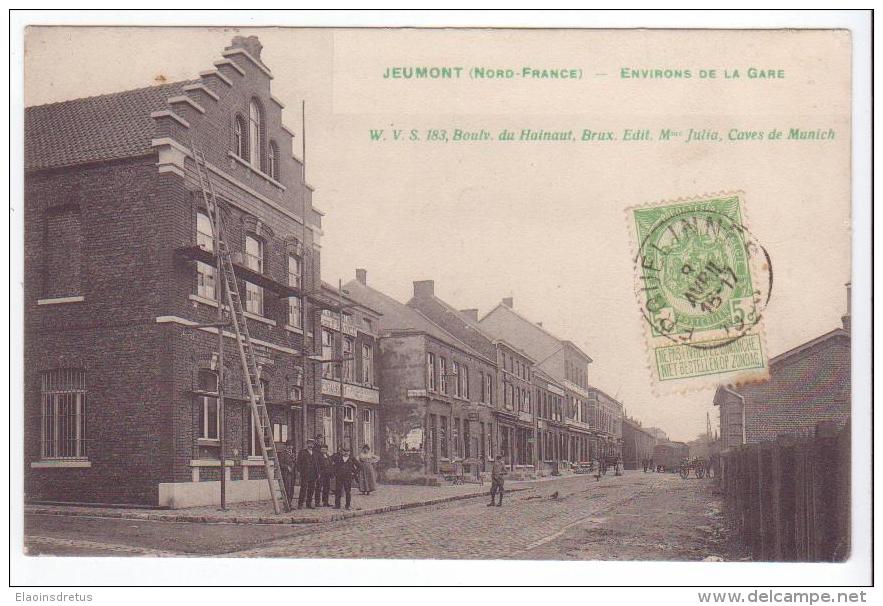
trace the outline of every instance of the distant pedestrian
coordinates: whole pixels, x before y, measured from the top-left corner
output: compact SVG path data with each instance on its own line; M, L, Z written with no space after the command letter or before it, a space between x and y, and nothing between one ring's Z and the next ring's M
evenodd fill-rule
M502 506L503 495L504 491L504 482L506 471L502 454L498 454L492 466L491 478L492 482L490 495L491 500L488 506L490 507L495 505ZM495 504L495 496L499 493L499 502Z
M345 446L341 446L339 452L332 457L333 469L335 484L335 508L340 509L342 496L345 494L345 503L346 509L351 509L351 490L353 480L358 477L360 466L359 462L351 454L349 447Z
M360 465L359 479L358 481L359 489L362 494L368 495L376 489L376 473L374 469L374 464L379 459L371 453L370 448L367 444L362 447L361 453L358 458Z
M316 480L319 474L318 458L314 453L315 445L313 441L307 441L307 447L300 451L296 460L297 471L300 478L300 488L297 508L300 509L305 506L311 510Z
M643 472L646 473L648 469L649 463L649 462L647 458L643 458L642 460Z
M653 471L654 473L655 469L653 463L654 463L652 458L650 458L648 462L648 467L652 473Z
M328 453L328 448L327 444L322 443L318 450L318 475L315 487L314 502L316 507L322 506L329 507L330 485L333 469L331 458Z

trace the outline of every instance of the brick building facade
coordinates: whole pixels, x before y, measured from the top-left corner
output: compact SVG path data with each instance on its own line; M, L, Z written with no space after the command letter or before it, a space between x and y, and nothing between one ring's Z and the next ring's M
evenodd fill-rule
M433 322L417 309L399 302L368 285L366 271L358 270L356 280L349 281L344 287L352 299L378 312L380 399L383 444L379 451L383 476L391 480L404 477L427 476L449 472L456 460L467 460L482 470L487 469L499 447L493 408L498 399L496 368L493 360Z
M236 37L212 68L195 80L28 108L25 121L25 458L26 496L29 500L178 506L217 502L221 469L217 397L218 328L194 326L217 321L218 282L211 245L212 227L206 216L190 150L191 136L203 151L219 198L223 200L226 228L254 342L259 355L271 419L278 441L298 432L301 406L321 404L321 388L309 363L305 369L299 353L315 349L313 326L318 323L318 309L309 298L319 288L321 213L311 205L311 187L304 182L302 165L292 152L292 132L282 124L282 105L271 93L271 71L260 61L261 45L255 37ZM231 333L225 332L225 413L227 494L230 501L266 497L268 489L250 428L250 415Z
M495 420L494 427L494 441L498 452L502 453L510 469L534 470L537 464L535 442L537 429L532 378L534 360L524 351L513 344L489 334L478 324L477 309L457 310L435 295L433 280L414 281L414 294L408 304L448 332L477 350L487 358L493 360L496 368L496 401L492 403Z
M842 318L842 326L769 359L770 378L763 382L739 387L723 386L716 391L713 402L720 409L720 452L745 444L774 440L777 436L787 434L812 434L819 422L832 422L837 426L844 426L851 418L851 357L850 320L851 290L847 283L847 312Z

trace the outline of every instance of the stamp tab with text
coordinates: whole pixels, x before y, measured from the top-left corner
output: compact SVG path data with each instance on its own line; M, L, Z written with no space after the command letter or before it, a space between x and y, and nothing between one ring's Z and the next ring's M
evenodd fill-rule
M742 193L727 193L629 209L634 235L636 292L644 321L651 372L656 386L681 390L725 383L744 383L762 379L768 375L767 358L762 329L763 312L772 291L772 264L768 253L745 226Z

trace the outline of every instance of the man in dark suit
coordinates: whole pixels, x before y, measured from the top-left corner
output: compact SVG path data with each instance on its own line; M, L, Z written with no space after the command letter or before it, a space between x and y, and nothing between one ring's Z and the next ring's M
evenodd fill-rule
M307 508L312 508L313 496L316 480L319 474L318 458L314 453L315 444L311 441L307 441L307 447L300 451L297 458L297 470L300 477L300 488L297 508L301 509L305 504Z
M329 500L330 488L330 482L333 472L333 467L332 460L328 453L328 448L327 444L322 444L317 453L319 470L314 497L316 507L320 507L320 498L321 500L321 506L326 507L330 506Z
M360 464L352 455L348 446L341 446L340 450L332 458L334 478L335 478L335 508L339 509L341 506L341 498L344 491L346 496L346 509L351 509L351 494L352 482L358 475L360 468Z

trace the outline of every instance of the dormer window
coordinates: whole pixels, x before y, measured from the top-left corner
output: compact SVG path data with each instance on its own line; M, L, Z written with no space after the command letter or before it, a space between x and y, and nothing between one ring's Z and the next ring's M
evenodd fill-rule
M236 116L234 123L234 153L240 158L244 160L248 159L247 129L246 127L245 120L240 116Z
M278 180L279 176L278 171L278 150L275 142L271 141L268 149L267 164L267 174L274 179Z
M262 109L255 98L249 104L249 129L248 133L249 151L248 162L257 170L261 170L261 155L262 143L261 139L262 133Z

